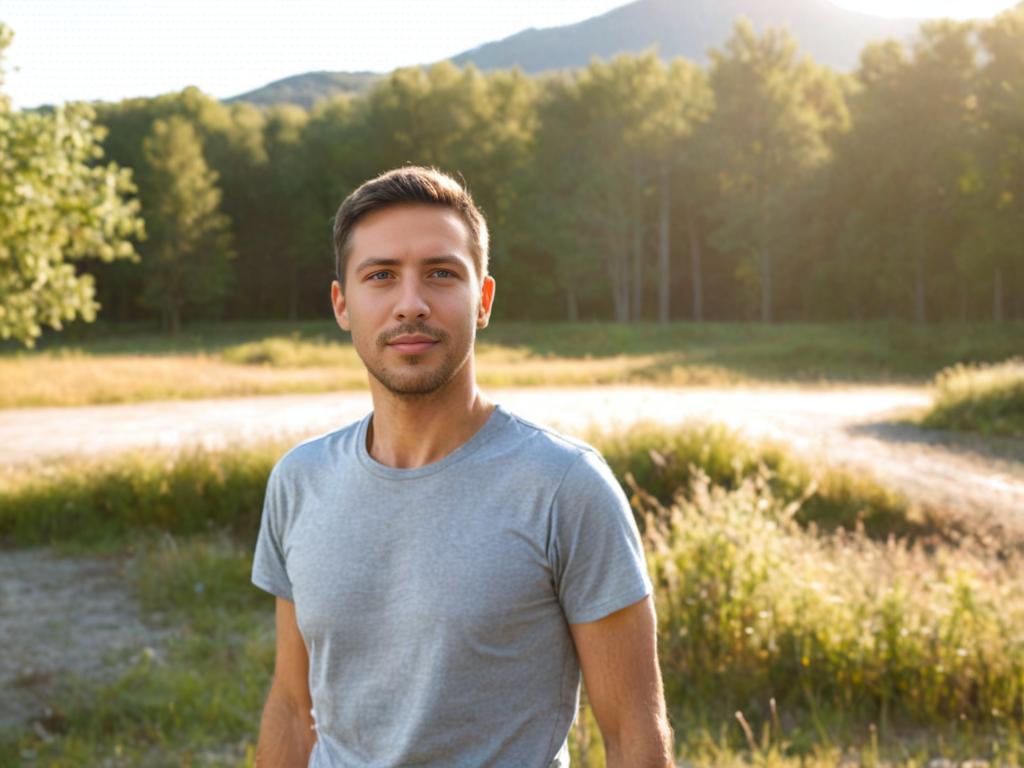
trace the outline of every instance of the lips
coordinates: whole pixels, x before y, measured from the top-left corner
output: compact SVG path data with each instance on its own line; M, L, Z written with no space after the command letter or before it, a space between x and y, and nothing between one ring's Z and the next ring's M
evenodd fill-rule
M390 348L402 354L414 355L425 353L434 347L439 342L431 337L420 335L402 335L387 343Z

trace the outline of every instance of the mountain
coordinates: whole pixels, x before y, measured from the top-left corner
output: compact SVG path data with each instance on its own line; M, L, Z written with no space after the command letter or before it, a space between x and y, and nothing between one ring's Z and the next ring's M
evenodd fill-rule
M622 52L640 52L656 45L661 56L667 59L682 56L700 62L706 61L708 49L721 45L729 36L734 20L741 15L750 19L758 31L767 26L788 26L803 50L820 62L845 70L855 68L861 48L870 41L890 37L904 39L916 31L921 20L880 18L845 10L825 0L638 0L598 16L570 25L541 29L530 28L498 41L490 42L451 57L460 66L472 63L484 71L517 66L529 73L586 66L591 57L608 58ZM316 72L289 77L225 101L246 101L263 105L288 101L308 107L316 100L340 92L362 92L381 75L367 72Z
M661 56L667 59L681 56L700 62L706 61L708 49L721 45L729 36L734 20L741 15L750 19L758 31L767 26L787 26L800 44L802 51L809 53L818 61L846 71L855 67L861 50L869 41L890 37L903 39L916 31L921 21L908 19L889 19L848 11L823 0L639 0L575 24L544 29L528 29L498 41L490 42L452 57L452 61L460 65L471 63L484 70L506 68L518 65L528 73L585 66L593 56L608 58L622 52L639 52L656 45Z
M368 89L373 82L380 78L381 74L369 72L311 72L277 80L255 90L222 100L226 103L243 101L262 106L284 103L296 104L308 109L318 100L342 93L361 93Z

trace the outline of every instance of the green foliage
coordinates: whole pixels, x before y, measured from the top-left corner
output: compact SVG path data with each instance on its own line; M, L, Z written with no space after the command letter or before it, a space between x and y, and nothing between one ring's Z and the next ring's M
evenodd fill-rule
M702 146L714 156L720 192L713 241L724 253L735 256L737 278L759 302L759 318L766 323L775 317L776 293L781 261L796 239L792 234L801 227L796 219L813 172L829 159L828 135L842 131L848 120L844 98L835 77L806 58L797 59L797 42L784 30L769 29L758 37L750 23L740 19L722 50L711 50L710 82L715 94L715 110L705 129Z
M994 365L971 365L959 364L943 369L933 380L933 405L921 420L925 427L973 431L985 434L1024 438L1024 358L1016 358Z
M50 113L11 111L8 99L0 92L0 338L12 338L30 347L46 325L59 331L64 323L78 318L93 320L100 305L95 301L92 277L78 274L73 262L92 256L106 261L136 257L130 238L143 236L143 221L137 216L138 202L124 199L134 191L130 171L112 163L100 164L102 131L93 125L94 111L84 103L59 107ZM12 36L9 28L0 22L0 60Z
M434 165L464 177L492 227L491 267L500 287L495 320L614 320L621 323L683 318L745 320L1013 320L1024 317L1024 268L1017 245L1024 234L1024 101L1024 9L1018 8L985 23L926 23L912 42L881 41L866 47L854 76L841 75L798 55L797 41L783 31L740 22L706 67L681 59L663 63L653 52L593 62L580 70L529 77L517 70L486 72L445 62L381 75L365 93L335 96L308 109L221 103L195 89L98 107L106 156L136 173L152 241L141 264L104 263L101 248L82 263L109 318L124 321L160 318L170 328L181 319L323 317L332 273L331 219L343 197L379 171L410 162ZM20 295L29 303L61 283L54 274L40 289L24 279ZM211 242L200 245L181 221L207 222ZM84 305L89 278L83 275L67 301Z
M652 51L639 56L622 54L607 62L596 61L569 76L548 79L538 105L538 127L523 185L522 203L531 207L520 235L524 247L540 252L553 267L551 291L560 294L555 298L566 306L568 319L577 320L582 306L611 301L616 321L641 320L644 316L644 301L650 281L645 234L654 201L668 202L669 189L693 163L692 134L711 109L711 96L702 69L681 59L666 66ZM668 284L668 261L661 263L660 278ZM599 269L604 279L592 279Z
M228 260L233 257L228 219L219 209L221 194L216 185L218 176L207 167L197 133L185 119L175 116L165 120L157 120L144 143L147 171L141 183L143 209L150 222L148 243L145 248L144 265L147 277L141 299L144 304L160 310L164 327L174 332L180 331L182 309L188 308L208 308L227 294L229 284Z

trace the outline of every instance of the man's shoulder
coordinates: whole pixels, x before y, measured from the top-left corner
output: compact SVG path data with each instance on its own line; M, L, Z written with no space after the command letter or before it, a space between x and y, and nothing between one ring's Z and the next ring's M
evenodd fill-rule
M357 436L365 417L333 431L305 440L292 447L277 460L271 474L281 480L301 477L305 477L338 467L338 462L343 461L346 454L355 443Z
M523 460L528 458L546 465L563 473L575 464L597 462L601 464L605 463L599 451L587 442L579 438L565 434L549 426L538 424L518 414L506 409L509 417L510 427L516 436L519 453Z

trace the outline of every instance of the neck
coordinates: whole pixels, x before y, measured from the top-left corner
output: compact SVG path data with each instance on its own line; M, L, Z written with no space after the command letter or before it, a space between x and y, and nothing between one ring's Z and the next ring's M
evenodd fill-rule
M402 396L392 393L371 376L370 381L374 410L367 436L367 449L373 458L384 465L399 468L416 468L438 461L465 443L484 425L494 409L494 405L476 387L473 361L471 357L460 372L444 387L428 395Z

